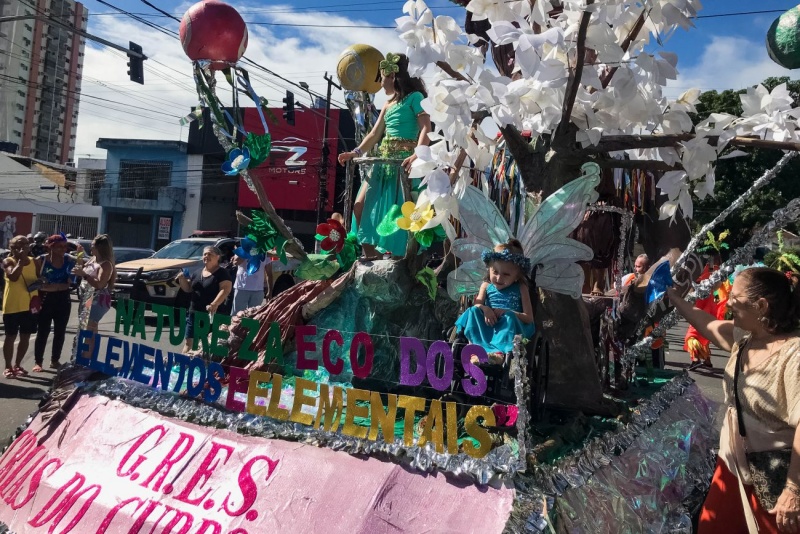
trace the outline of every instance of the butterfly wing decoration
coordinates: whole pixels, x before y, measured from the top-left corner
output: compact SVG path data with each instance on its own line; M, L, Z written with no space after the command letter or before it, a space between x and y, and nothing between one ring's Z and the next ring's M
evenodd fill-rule
M502 214L493 202L489 201L481 190L471 185L466 187L458 199L459 220L462 228L467 237L457 239L452 242L452 251L460 261L459 267L448 274L448 294L454 300L458 300L461 296L477 294L486 274L486 268L481 258L481 253L485 250L491 250L495 244L506 242L512 236L508 224Z
M569 295L575 298L580 297L584 278L583 270L575 262L592 260L593 249L567 236L582 222L588 204L595 202L599 195L595 189L600 182L600 168L594 163L587 163L582 166L583 175L564 186L545 199L519 232L518 238L522 243L524 252L534 266L539 266L536 272L536 285L545 289Z
M460 238L453 241L450 249L460 261L458 268L449 273L447 288L449 296L454 300L458 300L461 296L477 294L486 275L487 269L481 258L481 253L492 248L481 243L473 242L471 238Z

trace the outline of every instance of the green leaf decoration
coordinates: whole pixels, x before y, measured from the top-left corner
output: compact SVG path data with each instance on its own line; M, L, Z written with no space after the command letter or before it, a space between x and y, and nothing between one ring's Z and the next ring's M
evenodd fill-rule
M199 66L195 66L195 79L199 90L203 95L213 115L216 122L223 128L226 124L224 116L221 110L221 104L209 87L205 72Z
M417 241L422 247L427 248L434 242L435 234L434 229L427 229L417 232L414 236Z
M341 252L337 256L338 263L343 271L349 270L360 254L360 246L356 235L351 231L347 236Z
M395 221L402 216L401 206L395 204L387 213L376 229L378 235L385 237L391 235L400 230Z
M416 280L426 287L429 296L431 300L435 300L438 288L438 281L434 270L429 267L425 267L417 273Z
M281 261L284 265L288 265L288 259L286 254L286 250L287 239L280 235L275 238L276 247L276 251Z
M338 262L329 260L327 254L309 254L307 258L295 271L295 276L301 279L308 280L325 280L330 278L338 271L340 267Z
M249 132L243 144L249 149L251 159L248 168L255 168L261 165L268 157L271 150L271 136L269 133L263 134L256 134Z
M428 248L435 242L443 241L447 238L446 233L441 225L439 225L434 228L426 229L416 233L414 237L421 246L420 252Z
M278 124L278 120L269 107L269 104L267 99L263 97L259 97L261 106L265 116L269 117L270 121L274 124Z
M235 87L234 84L232 71L230 67L226 68L221 71L223 73L226 80L231 86L232 88Z
M251 215L252 221L245 230L246 236L256 242L259 249L266 251L271 250L274 248L282 263L288 264L285 248L288 240L280 234L269 219L266 216L263 211L257 210L252 210Z

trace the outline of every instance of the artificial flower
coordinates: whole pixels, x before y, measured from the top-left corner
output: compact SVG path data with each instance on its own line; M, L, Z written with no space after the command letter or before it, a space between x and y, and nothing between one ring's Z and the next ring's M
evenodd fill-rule
M414 202L408 201L402 205L401 210L403 217L397 219L397 226L402 229L415 233L420 231L431 220L435 214L433 209L429 204L418 209Z
M257 272L262 262L266 260L266 255L259 249L256 240L246 237L241 240L240 246L234 250L234 254L247 262L246 270L247 274L251 275Z
M399 65L398 65L400 58L399 54L391 53L390 51L387 55L385 60L380 61L379 68L381 72L385 77L391 74L399 73L400 69Z
M234 176L239 174L243 170L247 169L250 162L250 150L245 146L243 149L237 148L232 149L228 154L228 159L222 166L222 171L229 176Z
M346 230L340 222L334 219L328 219L326 223L319 224L316 229L317 234L324 237L321 242L320 247L327 252L331 252L340 253L344 246L347 235Z

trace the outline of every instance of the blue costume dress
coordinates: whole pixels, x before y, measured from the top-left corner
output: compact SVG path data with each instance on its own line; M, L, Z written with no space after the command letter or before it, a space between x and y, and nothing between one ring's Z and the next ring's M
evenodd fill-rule
M367 182L362 183L362 188L367 188L360 224L357 234L359 242L373 245L380 250L389 252L396 256L404 256L407 245L408 232L400 230L384 237L378 233L377 228L392 208L403 204L403 194L398 174L400 164L375 164ZM419 129L417 117L424 112L420 104L424 97L420 92L412 92L400 101L390 105L385 112L384 118L386 129L380 148L380 157L404 159L413 154L418 141Z
M531 339L535 331L535 325L523 323L514 313L507 312L498 319L494 326L489 326L485 321L484 313L480 308L472 306L461 315L456 322L457 331L462 334L472 343L482 347L489 353L497 352L506 353L513 350L513 340L516 335ZM505 309L515 312L523 312L521 296L520 291L527 288L520 288L520 283L516 282L502 290L498 290L493 284L488 284L486 292L486 306L496 309Z

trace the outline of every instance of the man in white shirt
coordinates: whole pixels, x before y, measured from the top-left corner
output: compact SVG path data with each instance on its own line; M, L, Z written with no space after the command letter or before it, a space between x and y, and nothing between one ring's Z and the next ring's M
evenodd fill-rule
M261 262L257 270L251 274L248 273L248 260L234 254L233 261L237 266L237 271L233 286L234 290L234 294L231 315L234 315L243 310L261 305L266 297L268 298L271 293L272 281L272 260L268 257Z

